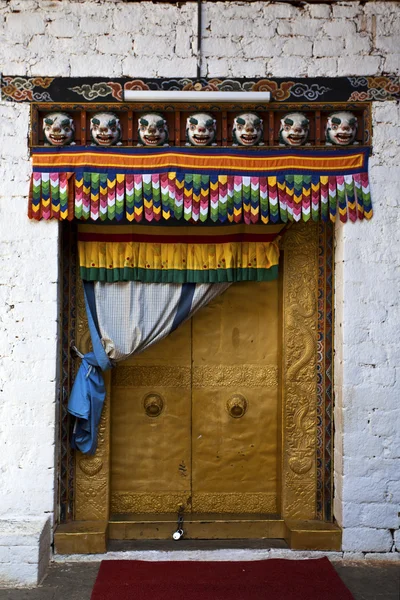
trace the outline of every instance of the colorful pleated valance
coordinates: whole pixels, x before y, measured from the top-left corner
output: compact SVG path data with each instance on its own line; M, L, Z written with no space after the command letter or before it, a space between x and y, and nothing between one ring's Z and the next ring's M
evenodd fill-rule
M262 225L234 225L230 227L164 227L136 225L94 225L78 224L78 245L80 268L82 280L111 282L124 281L137 281L157 283L206 283L248 281L268 281L276 278L278 274L279 250L276 239L285 230L285 225L271 225L267 228Z
M29 217L35 219L51 219L118 222L122 221L155 223L175 221L206 225L210 223L247 224L285 223L289 221L312 220L335 221L337 214L342 222L373 217L368 178L368 164L369 148L312 149L300 148L265 149L172 147L154 148L107 148L71 146L66 148L36 148L32 149L33 167L29 205Z

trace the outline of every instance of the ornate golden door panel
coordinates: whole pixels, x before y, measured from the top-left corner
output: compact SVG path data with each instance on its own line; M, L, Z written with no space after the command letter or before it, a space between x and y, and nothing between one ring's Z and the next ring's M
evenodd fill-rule
M277 455L278 443L278 348L279 340L278 281L266 282L245 282L232 285L223 295L193 318L192 337L193 377L192 388L192 511L202 513L277 513L278 467Z
M285 538L292 548L335 550L340 548L341 534L322 507L325 495L329 504L333 498L330 474L326 480L324 469L328 459L324 407L326 387L331 382L330 363L324 351L331 348L330 333L325 333L327 293L331 281L325 280L324 247L331 232L322 225L308 223L295 225L286 232L283 242L279 282L234 284L226 292L170 336L141 355L122 364L106 377L107 396L100 427L98 448L94 458L76 454L74 521L59 526L55 538L58 553L105 551L107 539L170 538L175 529L178 509L184 510L185 536L195 538L270 537ZM77 344L85 352L88 340L82 301L78 305Z
M278 470L277 452L278 408L278 281L261 283L247 282L235 284L187 323L167 338L144 353L117 366L113 374L111 390L111 513L172 513L177 514L181 506L186 513L276 513Z

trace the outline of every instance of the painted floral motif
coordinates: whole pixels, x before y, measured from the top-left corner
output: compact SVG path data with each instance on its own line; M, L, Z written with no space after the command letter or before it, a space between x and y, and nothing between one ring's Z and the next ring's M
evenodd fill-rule
M83 84L80 86L76 86L68 89L84 97L85 100L89 101L93 101L99 98L103 98L111 95L116 98L122 100L122 87L119 83L109 82L100 82L102 83L87 84ZM118 98L118 93L120 93L121 98Z
M283 101L288 99L290 96L292 87L296 84L292 81L283 82L280 86L276 81L270 80L265 79L258 82L253 85L252 91L270 91L273 100Z
M2 94L6 100L23 101L51 101L51 98L49 94L45 92L35 92L33 88L38 87L44 89L48 88L55 78L41 77L28 78L20 77L3 77L2 80L7 84L2 86Z
M108 101L123 102L123 89L130 90L150 89L155 90L237 91L269 91L274 101L282 102L286 101L293 102L303 99L309 102L321 100L329 102L344 102L376 100L391 100L400 99L400 77L392 76L370 77L363 76L351 77L331 78L251 79L234 79L214 78L210 79L178 78L132 79L117 78L111 81L103 80L91 77L85 78L2 76L1 82L3 99L7 101L28 102L77 102L82 99L91 102L104 98Z
M330 88L316 84L309 85L301 83L296 83L291 89L291 95L296 98L304 98L309 101L317 100L331 90Z
M367 91L356 91L352 93L349 99L351 101L355 101L390 100L394 98L400 99L400 77L365 77L363 78L348 78L355 80L352 84L357 84L360 86L366 86L368 87Z

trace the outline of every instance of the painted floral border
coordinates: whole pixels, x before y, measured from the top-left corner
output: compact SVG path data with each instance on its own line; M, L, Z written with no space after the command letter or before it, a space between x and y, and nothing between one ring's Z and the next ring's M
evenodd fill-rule
M329 78L295 78L285 79L249 78L232 79L228 78L197 79L191 78L159 78L155 79L143 78L132 79L126 78L117 78L110 80L95 78L41 77L29 77L1 75L1 92L3 100L13 102L97 102L101 101L112 102L123 102L123 90L152 90L245 91L269 91L274 102L297 102L301 101L312 102L355 102L400 100L400 77L394 75L373 77L367 76Z

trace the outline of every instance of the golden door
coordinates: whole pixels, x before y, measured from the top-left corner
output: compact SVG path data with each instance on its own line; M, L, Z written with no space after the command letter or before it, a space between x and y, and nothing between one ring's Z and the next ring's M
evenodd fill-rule
M277 499L279 487L278 428L279 285L278 281L236 283L167 338L142 354L119 364L112 376L110 403L111 418L110 455L111 520L123 515L125 520L136 515L176 514L183 509L186 517L193 513L241 515L278 513Z
M75 455L74 504L73 520L58 525L55 538L57 552L63 554L105 552L108 539L170 538L176 528L178 511L183 510L185 536L197 539L234 538L284 538L292 549L337 550L341 547L341 530L318 512L318 496L327 457L326 453L317 461L323 440L324 421L318 418L325 392L325 382L318 383L317 367L324 371L328 366L320 317L327 314L328 284L325 280L324 253L333 230L308 222L288 229L283 239L279 282L235 284L164 341L105 375L107 394L99 429L97 450L94 456ZM85 313L82 290L78 283L76 341L79 348L88 352L90 339Z

